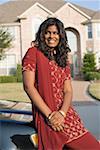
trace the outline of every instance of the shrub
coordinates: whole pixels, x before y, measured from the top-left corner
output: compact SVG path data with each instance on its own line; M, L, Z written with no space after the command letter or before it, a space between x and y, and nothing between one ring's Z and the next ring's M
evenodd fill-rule
M22 82L22 66L19 64L17 64L17 68L15 74L16 75L4 76L0 76L0 83L7 83L12 82L10 83L15 82Z
M100 80L100 73L98 72L88 72L84 74L84 79L88 81L93 80Z
M95 55L94 53L90 52L89 52L85 54L83 60L83 65L82 70L83 74L87 73L88 72L95 72L96 68Z
M17 64L17 68L16 73L17 82L22 82L22 65L21 64Z
M16 76L0 76L0 83L4 83L17 82L17 80Z

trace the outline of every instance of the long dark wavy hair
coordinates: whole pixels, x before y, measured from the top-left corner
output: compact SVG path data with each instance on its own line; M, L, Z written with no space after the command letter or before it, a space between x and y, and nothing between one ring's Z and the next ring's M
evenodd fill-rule
M58 65L59 66L63 68L66 67L67 63L67 56L69 51L70 53L70 49L68 45L68 42L66 34L63 23L58 19L56 18L49 18L43 22L40 26L38 31L36 35L36 42L40 51L42 51L46 57L50 60L52 60L51 52L50 50L51 48L46 45L45 40L45 34L48 27L54 25L57 27L60 38L60 41L58 45L57 46L56 48L55 46L56 54L54 54L54 56L55 60Z

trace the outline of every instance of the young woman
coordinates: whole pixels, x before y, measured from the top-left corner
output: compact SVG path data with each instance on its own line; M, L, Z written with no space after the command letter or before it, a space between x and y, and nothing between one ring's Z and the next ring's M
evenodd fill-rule
M33 115L35 123L35 126L37 130L39 139L38 140L38 150L62 150L65 146L65 149L80 150L100 150L100 145L96 140L83 125L83 124L75 110L71 107L72 95L72 90L70 70L69 63L67 57L70 50L68 46L67 39L63 24L61 21L55 18L49 18L41 24L37 34L36 41L38 44L38 46L33 48L29 48L26 54L23 59L22 63L23 67L23 80L24 88L32 103L33 111Z

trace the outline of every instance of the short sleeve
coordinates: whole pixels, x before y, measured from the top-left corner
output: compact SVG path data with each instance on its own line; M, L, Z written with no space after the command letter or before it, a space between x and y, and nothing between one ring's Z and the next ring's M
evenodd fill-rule
M22 60L22 72L27 71L35 71L36 69L36 48L29 48L24 57Z
M66 67L65 70L66 76L65 80L70 80L71 78L71 71L69 62L68 62Z

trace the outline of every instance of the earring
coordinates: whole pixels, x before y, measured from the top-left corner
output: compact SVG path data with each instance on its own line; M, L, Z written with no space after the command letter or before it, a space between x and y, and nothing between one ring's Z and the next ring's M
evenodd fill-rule
M55 49L53 53L54 53L55 56L56 54L56 50Z

